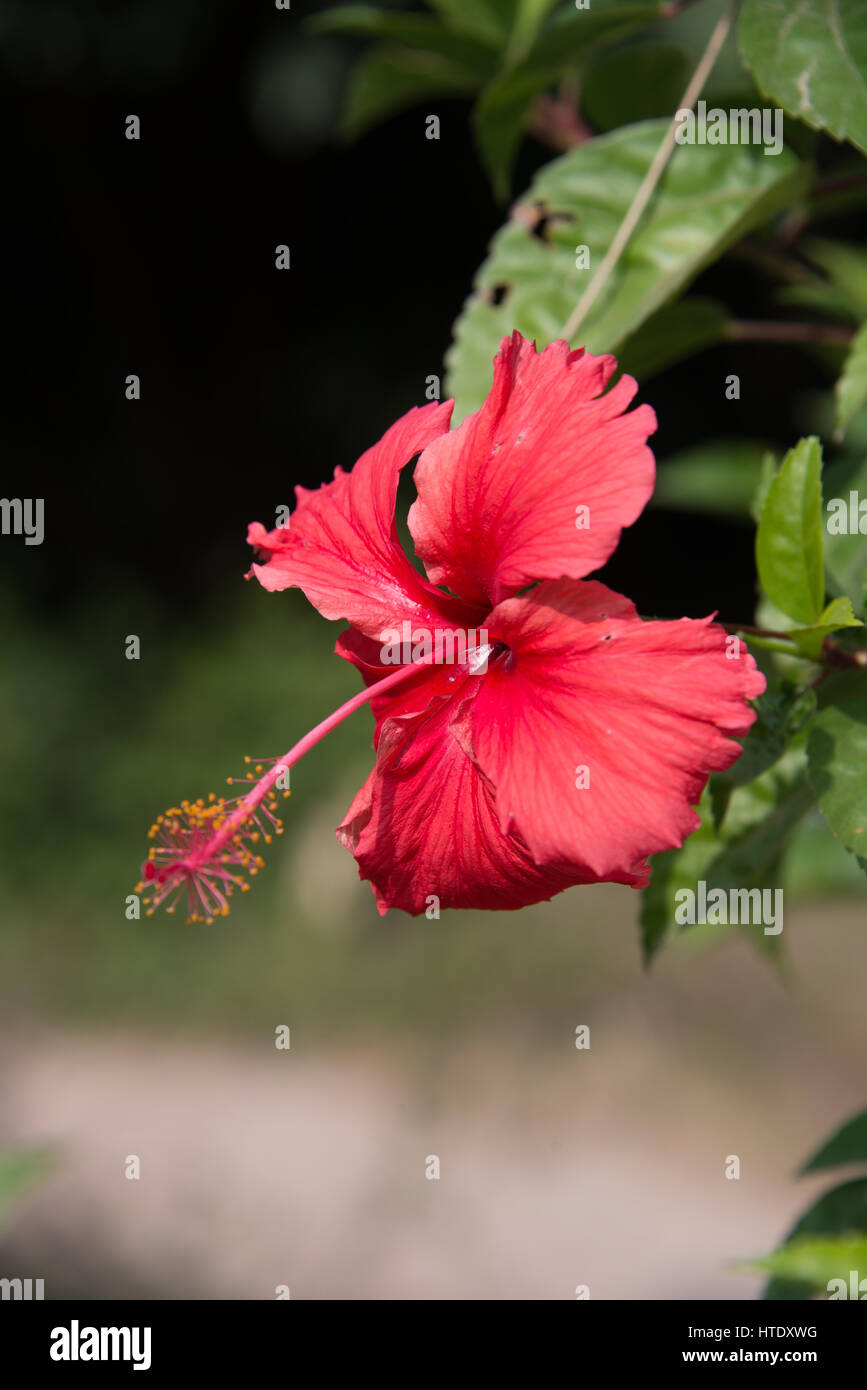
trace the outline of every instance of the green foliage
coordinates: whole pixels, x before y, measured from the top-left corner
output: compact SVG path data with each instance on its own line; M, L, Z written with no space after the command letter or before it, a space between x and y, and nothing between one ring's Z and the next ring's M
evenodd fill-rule
M756 543L758 573L767 597L780 612L805 624L786 633L797 654L818 660L826 638L837 631L864 625L854 612L851 598L841 594L825 606L824 527L821 444L814 436L800 441L787 455L778 473L763 487Z
M804 239L801 250L805 258L821 268L829 282L856 317L867 318L867 252L864 248L839 240L831 241L823 238L809 237Z
M862 621L855 616L851 600L844 596L833 599L824 609L815 625L790 630L788 635L793 642L799 654L803 655L815 660L819 659L825 639L844 629L863 626Z
M817 799L832 835L865 866L867 811L867 701L853 698L853 677L838 676L821 705L812 686L777 678L772 665L768 692L756 702L756 720L743 744L743 754L729 771L713 775L701 806L702 827L680 848L655 857L651 885L644 895L641 930L646 961L675 934L677 893L703 879L709 888L773 887L783 881L792 832ZM774 610L803 624L778 634L749 635L756 646L816 661L823 658L827 640L848 629L855 633L855 652L864 644L851 598L844 592L825 604L824 524L821 444L809 436L788 452L779 470L754 445L748 459L749 479L737 470L745 458L731 449L729 496L739 513L745 509L748 480L755 488L754 514L758 517L756 552L760 581ZM727 452L724 444L718 453L711 449L674 461L671 483L662 485L662 501L679 500L695 511L706 505L703 488L722 510ZM831 567L838 583L850 577L861 587L865 557L861 546L860 568ZM765 940L752 928L757 946L775 950L777 939ZM846 666L845 648L837 659Z
M474 114L474 127L479 150L498 197L504 198L508 193L512 166L516 149L536 97L572 71L604 44L654 20L660 12L660 5L604 0L587 10L576 11L573 5L565 5L558 10L549 24L540 29L533 42L517 60L509 61L508 53L502 70L481 93Z
M834 1167L855 1163L867 1163L867 1109L857 1114L847 1122L828 1140L818 1150L803 1166L800 1171L801 1175L807 1175Z
M431 0L437 16L378 9L367 5L345 5L325 12L312 22L317 30L361 35L378 42L360 58L348 93L343 121L344 134L353 138L400 109L435 96L474 95L473 127L479 152L499 198L506 198L517 147L528 125L536 97L580 68L597 49L658 20L665 11L663 0L594 0L592 7L578 11L572 2L555 6L556 0L473 0L465 6L452 0Z
M492 360L501 338L514 328L543 344L562 335L567 318L625 215L665 133L667 122L647 121L598 138L547 164L493 241L489 255L476 276L475 289L455 327L455 340L448 356L448 392L456 396L458 417L479 406L490 385ZM595 352L614 351L735 241L765 223L792 200L803 185L804 171L786 151L770 161L750 146L683 146L677 150L647 211L600 297L583 323L576 340ZM589 247L591 269L578 269L578 246Z
M867 10L861 0L814 0L793 4L793 0L746 0L741 14L739 34L743 56L765 95L813 128L826 130L837 139L846 139L867 152L867 87L864 75L867 70Z
M766 1269L773 1275L763 1291L766 1299L795 1300L817 1296L849 1297L850 1271L859 1271L859 1278L867 1277L867 1177L860 1177L829 1189L800 1218L777 1250L761 1260L752 1262L752 1267ZM842 1125L799 1170L801 1176L849 1164L867 1165L867 1111L863 1111ZM843 1279L843 1292L830 1284Z
M769 691L756 702L756 720L743 744L743 754L730 770L713 776L701 808L703 826L683 847L654 859L654 878L643 903L642 938L647 960L673 932L677 891L703 878L709 887L771 887L780 882L793 829L818 799L827 824L840 843L863 862L867 821L867 700L853 700L852 677L841 676L842 701L833 687L820 709L813 687L778 678L769 665ZM791 449L777 472L768 458L760 462L755 448L749 470L758 483L756 556L760 580L773 609L803 625L778 634L749 635L756 646L816 661L823 657L827 640L848 629L855 633L856 652L863 641L851 598L844 592L825 605L824 527L821 444L810 436ZM697 511L703 504L700 451L682 471L685 503ZM717 475L717 486L707 490L721 498L726 454L724 446L719 455L706 454L708 471ZM737 456L732 450L732 496L745 492L745 478L738 482ZM674 496L682 473L675 460ZM845 665L845 648L838 660Z
M681 47L660 43L637 43L626 46L620 45L603 53L587 68L582 91L582 106L585 117L596 130L603 133L622 125L634 123L643 119L669 117L677 107L690 77L690 59Z
M730 315L724 306L704 296L689 295L665 306L654 314L624 341L618 352L619 363L624 371L644 382L655 374L723 340Z
M860 328L853 341L835 390L836 410L836 430L838 439L842 439L846 429L854 416L867 401L867 323Z
M708 895L715 889L773 889L782 886L782 855L790 834L814 801L805 779L803 754L796 749L782 757L773 759L764 772L742 786L726 786L723 794L715 792L713 779L698 808L702 826L679 848L654 857L651 883L642 898L641 933L645 964L649 963L662 945L677 936L680 930L703 931L711 939L718 934L712 923L679 926L678 910L683 901L677 897L682 890L695 891L698 881L704 881ZM780 943L778 934L765 933L761 924L741 923L734 929L745 932L755 946L766 954L777 955Z
M782 1280L804 1286L809 1291L826 1289L832 1281L842 1278L848 1284L849 1271L867 1268L867 1235L848 1234L835 1237L805 1236L794 1238L771 1255L751 1263L754 1268L765 1270Z
M750 509L760 481L767 450L763 442L746 439L721 438L684 451L666 461L659 472L652 505L674 509L725 516L746 523L750 522Z
M859 508L860 503L867 502L867 462L848 458L825 470L824 481L826 528L824 549L825 567L829 586L836 594L849 596L857 613L864 614L867 595L867 507L863 519L864 531L861 530L861 514L857 514L858 525L853 529L852 499Z
M800 623L815 624L822 614L824 598L822 489L821 485L822 453L820 441L813 436L801 441L788 453L767 494L756 537L756 558L760 580L770 599L785 613Z
M819 799L819 804L834 834L850 851L861 856L867 855L867 699L825 708L816 718L810 729L808 745L810 780Z
M355 70L346 99L342 122L343 134L353 139L399 110L430 97L471 94L492 71L493 59L490 43L446 28L432 16L382 11L368 5L350 5L328 10L316 17L313 27L322 32L344 32L382 40L362 57Z
M472 77L457 65L432 53L400 52L382 48L367 54L357 68L344 112L343 131L348 138L361 134L367 127L385 118L398 109L428 97L461 96L473 89Z
M650 884L642 893L640 929L644 965L649 965L664 944L676 937L678 930L675 921L677 894L682 890L693 890L720 848L719 841L714 831L709 794L706 793L699 808L702 824L685 842L682 848L667 851L654 857Z
M778 689L767 691L754 704L756 719L743 743L743 753L731 768L714 776L710 784L713 819L717 829L721 829L727 813L732 792L737 788L746 786L774 766L783 756L790 744L812 718L817 706L815 691L810 687L802 688L792 685L783 685Z

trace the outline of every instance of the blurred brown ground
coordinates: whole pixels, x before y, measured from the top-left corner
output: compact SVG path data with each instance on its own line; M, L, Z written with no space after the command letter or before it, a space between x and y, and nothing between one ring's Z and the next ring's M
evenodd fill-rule
M272 1298L277 1284L288 1284L295 1299L571 1299L577 1284L589 1284L592 1298L751 1298L762 1281L731 1269L734 1262L770 1250L825 1181L794 1181L793 1170L834 1125L865 1104L867 945L860 902L791 909L784 929L793 977L786 984L744 943L697 951L686 938L646 974L641 970L632 920L637 898L627 890L596 888L565 895L598 981L580 980L580 1002L558 1036L501 1018L438 1036L343 1037L332 1047L293 1031L291 1052L275 1051L271 1027L259 1044L152 1030L17 1024L0 1036L1 1144L46 1143L58 1150L54 1173L19 1201L0 1239L2 1273L46 1278L46 1296ZM591 1050L574 1049L574 1026L591 1026ZM726 1181L723 1164L730 1153L741 1159L741 1180ZM127 1154L141 1156L141 1180L123 1177ZM428 1154L440 1155L441 1180L424 1179ZM532 934L539 908L523 913L523 930ZM430 951L436 954L439 923L430 923ZM501 923L491 917L491 946Z

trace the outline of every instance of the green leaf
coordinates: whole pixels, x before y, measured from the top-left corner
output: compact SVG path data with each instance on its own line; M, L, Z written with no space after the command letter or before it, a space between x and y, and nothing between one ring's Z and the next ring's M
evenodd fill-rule
M867 1110L863 1110L842 1125L800 1169L801 1176L835 1167L857 1162L867 1163Z
M842 1184L824 1193L812 1207L802 1216L788 1235L785 1244L800 1237L817 1236L837 1237L867 1230L867 1177ZM767 1284L762 1295L765 1300L796 1300L805 1298L804 1286L800 1283L774 1276Z
M663 852L653 857L651 863L651 879L648 887L642 891L641 902L640 928L644 963L648 966L664 944L679 934L680 928L675 924L676 894L683 889L694 889L705 868L719 852L720 842L714 830L709 798L706 793L699 811L702 818L701 826L689 836L682 847Z
M778 470L779 460L773 452L769 451L762 458L756 489L750 505L750 513L754 522L758 527L770 489Z
M323 10L308 21L308 27L318 33L357 33L369 39L388 39L392 42L406 44L407 49L419 49L471 65L478 64L480 72L489 72L495 59L489 45L453 32L429 14L407 14L407 10L380 10L367 4L347 4L331 10Z
M798 647L798 652L815 660L819 658L825 638L840 630L865 625L854 614L851 601L848 597L840 597L832 600L821 614L817 625L804 628L792 629L789 634Z
M699 882L704 880L708 894L715 888L730 890L774 889L780 886L782 857L790 834L813 802L813 792L804 779L804 751L790 749L772 768L746 785L731 789L725 825L714 829L713 790L706 789L699 807L702 825L678 848L653 857L651 883L642 893L641 934L646 965L662 946L683 930L701 931L713 937L732 928L707 924L683 927L678 924L678 908L686 901L676 896L686 888L697 895ZM780 933L765 933L761 924L749 923L732 924L747 934L753 944L765 954L779 955Z
M508 71L491 82L482 93L473 111L473 130L480 156L490 178L495 195L504 201L509 192L511 173L517 147L526 126L534 99L557 76L556 72L547 73L532 69L520 68L516 71Z
M822 711L832 708L867 702L867 667L831 672L816 688L818 708Z
M477 81L463 69L434 54L405 49L376 46L360 58L352 76L341 123L341 131L345 138L354 139L376 124L400 110L414 106L430 97L461 95L474 91Z
M799 250L823 270L831 284L855 310L859 318L867 317L867 251L861 246L840 241L817 238L804 239Z
M791 770L801 763L801 758L790 754L787 767L785 758L772 770L732 794L722 838L729 841L706 868L704 875L708 894L715 888L731 894L732 890L773 890L782 887L784 852L792 832L814 802L814 794L805 777L790 781ZM741 925L756 947L767 954L779 955L783 924L781 920L763 925L749 921Z
M808 742L809 776L819 799L819 805L835 835L851 852L864 856L867 851L867 699L827 707L816 718L811 727Z
M782 611L800 623L815 624L822 613L824 597L821 470L822 454L819 440L812 436L800 441L787 455L768 492L756 537L756 556L760 580L768 596Z
M431 6L440 16L449 29L472 35L499 49L503 48L513 25L517 0L430 0Z
M689 57L682 48L660 43L644 42L617 48L601 55L588 68L582 84L581 97L582 111L594 129L603 132L637 121L670 115L677 108L691 72Z
M835 417L835 437L838 442L843 438L846 428L854 416L867 402L867 324L864 324L857 333L849 349L842 373L836 384L835 391L836 412Z
M772 1254L761 1259L750 1261L748 1267L765 1270L783 1280L803 1285L812 1292L827 1292L833 1281L843 1279L847 1298L850 1284L850 1271L867 1270L867 1234L854 1233L835 1237L825 1236L803 1236L788 1242Z
M772 296L775 302L789 308L808 309L826 318L838 318L851 322L859 322L859 315L856 308L843 290L827 282L827 281L784 286L775 290Z
M699 296L688 296L665 306L652 315L637 331L629 336L619 350L619 364L622 370L644 382L657 372L667 369L678 362L722 341L730 315L722 305L711 299Z
M867 9L861 0L746 0L740 17L739 36L742 54L763 93L815 129L825 129L837 139L847 139L867 153Z
M505 198L509 192L510 177L516 149L536 96L557 81L567 69L584 60L598 48L659 17L659 5L652 3L624 3L620 0L602 0L591 10L576 12L573 6L565 22L557 18L531 43L514 36L510 43L503 70L481 94L473 116L474 131L479 150L498 197ZM532 25L539 17L534 11L528 24Z
M682 452L660 464L652 502L654 506L723 516L739 521L750 521L750 505L755 494L767 450L764 442L735 438L716 440Z
M432 16L395 11L383 11L367 5L346 5L322 12L310 20L309 27L317 32L345 32L383 40L444 59L459 66L483 82L496 70L497 56L489 45L450 31Z
M585 10L577 10L572 0L568 0L553 15L538 35L527 57L527 63L541 70L555 66L562 70L564 59L573 64L601 41L624 37L641 25L652 23L666 13L665 0L592 0L591 6Z
M778 690L768 691L753 703L756 719L743 743L743 753L730 769L711 776L710 787L714 818L718 832L722 829L732 793L736 788L746 786L771 769L785 753L790 742L805 726L814 713L817 705L816 692L810 687L785 686Z
M432 6L450 31L471 35L496 48L502 62L513 65L532 44L540 28L556 5L557 0L429 0ZM620 5L624 0L596 0L596 6L602 8L609 4ZM570 1L570 14L574 15L574 4Z
M825 564L827 576L833 591L850 597L857 611L864 613L867 596L867 462L844 460L825 470Z
M455 327L455 341L448 356L449 393L458 397L457 417L480 406L491 384L491 363L501 338L516 328L542 345L561 335L565 322L611 242L664 135L668 123L653 121L621 129L586 143L544 167L493 242L489 256L475 278L475 289ZM750 146L680 146L673 156L643 218L604 289L575 338L595 353L615 350L655 312L681 292L698 273L748 230L765 222L789 203L805 179L801 167L787 152L768 160ZM576 269L576 249L581 244L590 248L591 269ZM545 215L544 234L538 234L540 212Z
M557 0L517 0L514 17L512 24L505 56L505 67L511 67L520 61L531 47L542 24L555 4Z

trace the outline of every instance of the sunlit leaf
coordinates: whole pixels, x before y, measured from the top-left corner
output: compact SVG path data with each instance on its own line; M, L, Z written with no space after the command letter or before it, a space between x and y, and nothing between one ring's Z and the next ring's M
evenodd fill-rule
M746 0L740 17L739 36L742 53L761 90L774 101L815 129L823 129L839 139L846 139L867 152L867 9L862 0Z
M760 580L769 598L785 613L800 623L816 624L822 612L824 599L822 485L822 455L819 440L811 436L800 441L785 457L779 472L771 483L763 509L756 539L756 555Z
M854 1234L838 1236L801 1236L790 1241L768 1256L749 1262L748 1267L766 1271L783 1280L803 1285L812 1292L827 1292L834 1281L842 1280L848 1294L851 1270L867 1269L867 1234Z
M867 1231L867 1179L862 1178L839 1185L826 1193L802 1216L788 1235L786 1243L796 1239L814 1236L832 1237L845 1236L853 1232ZM809 1292L801 1282L776 1276L771 1278L763 1292L763 1298L769 1300L794 1300L806 1298Z
M822 612L816 625L790 630L789 635L795 643L800 653L815 660L819 657L825 639L834 633L847 628L862 627L863 623L854 614L851 601L848 597L839 597L832 600Z
M501 338L516 328L542 345L557 338L613 238L663 137L667 122L651 121L604 135L551 162L542 170L492 243L490 255L476 276L475 289L455 327L455 341L448 356L449 394L458 396L457 417L479 406L490 385L492 360ZM680 146L673 156L650 205L602 293L574 338L594 352L614 351L655 312L679 294L700 271L746 231L766 221L790 202L805 178L796 160L786 152L770 160L750 146ZM586 245L590 264L584 269L585 253L575 252Z

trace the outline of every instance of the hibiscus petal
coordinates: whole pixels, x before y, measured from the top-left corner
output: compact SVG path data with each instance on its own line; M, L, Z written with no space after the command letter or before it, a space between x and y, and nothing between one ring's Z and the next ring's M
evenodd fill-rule
M463 738L455 737L485 677L467 677L456 695L449 699L435 698L422 714L386 719L382 726L376 767L356 797L336 835L357 859L360 877L371 881L381 914L395 906L415 915L427 911L435 897L440 908L514 909L547 899L573 884L593 880L567 865L537 868L518 834L504 834L499 827L492 789L463 748ZM629 874L618 877L620 882L641 882L645 879Z
M680 844L700 823L694 809L710 772L731 766L742 750L731 736L745 733L756 716L746 701L759 695L766 685L745 645L708 619L642 622L629 602L597 582L560 582L543 584L524 597L505 600L487 620L491 641L505 643L510 652L493 660L472 709L472 749L484 774L495 784L500 828L518 830L537 864L578 861L604 879L650 855Z
M465 606L438 591L416 572L397 540L395 505L400 470L449 426L450 402L412 409L398 421L358 461L350 473L336 468L334 480L314 491L296 487L297 505L288 525L268 533L258 522L249 527L248 541L268 558L266 563L252 565L252 572L270 591L299 586L322 615L329 619L346 618L370 637L380 637L406 619L431 628L450 622L461 625L466 615Z
M426 448L414 472L419 497L410 510L409 527L430 580L478 602L494 604L538 579L581 578L601 566L614 551L622 528L635 522L653 491L655 464L645 440L657 428L654 412L647 404L624 414L638 387L626 375L606 394L600 395L617 367L613 356L597 357L558 340L540 353L517 332L503 340L494 364L493 387L481 409L448 434L441 435Z
M384 693L371 699L370 708L377 722L373 745L378 745L382 721L387 718L420 713L427 710L435 696L447 697L455 695L462 687L467 674L467 665L451 664L434 664L420 667L419 672ZM367 686L375 684L394 671L394 665L383 664L380 658L382 645L351 627L340 634L335 645L335 653L354 664Z

